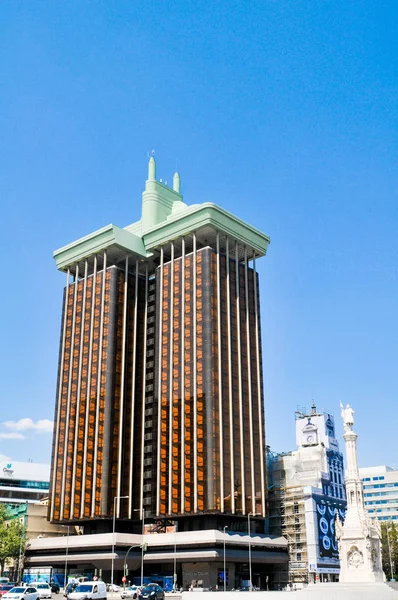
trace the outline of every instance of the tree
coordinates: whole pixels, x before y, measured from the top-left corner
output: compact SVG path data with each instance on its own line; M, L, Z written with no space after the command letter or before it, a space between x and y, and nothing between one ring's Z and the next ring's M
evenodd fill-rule
M25 536L24 526L16 519L12 520L7 512L7 508L4 504L0 504L0 573L3 574L6 561L9 559L15 559L19 556L21 548L21 539L22 541L22 548L24 552L25 546L24 542Z
M382 544L382 555L383 569L387 579L391 579L391 566L396 579L398 575L398 531L395 523L391 522L381 522ZM388 536L387 533L387 528L388 530Z

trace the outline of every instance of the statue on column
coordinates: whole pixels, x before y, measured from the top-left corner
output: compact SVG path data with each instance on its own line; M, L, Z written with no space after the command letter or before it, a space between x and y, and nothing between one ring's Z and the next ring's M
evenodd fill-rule
M344 407L341 401L340 402L341 415L343 420L344 426L344 430L345 432L351 430L354 424L354 411L348 403L344 409Z

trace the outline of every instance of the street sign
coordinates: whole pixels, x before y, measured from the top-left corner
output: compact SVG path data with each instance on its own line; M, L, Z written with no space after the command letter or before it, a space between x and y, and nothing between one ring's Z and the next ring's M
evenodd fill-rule
M126 576L123 576L122 578L122 582L125 583L126 581Z

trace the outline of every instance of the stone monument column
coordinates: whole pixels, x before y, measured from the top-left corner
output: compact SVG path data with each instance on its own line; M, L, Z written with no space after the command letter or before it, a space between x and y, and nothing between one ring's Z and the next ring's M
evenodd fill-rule
M357 582L384 582L385 578L382 568L381 555L381 536L379 522L370 520L364 508L363 485L359 475L356 444L358 435L353 431L354 419L354 411L348 404L345 409L340 403L342 416L344 423L344 438L346 445L346 480L347 510L344 525L340 521L338 513L336 519L336 535L338 539L340 566L340 582L344 583Z

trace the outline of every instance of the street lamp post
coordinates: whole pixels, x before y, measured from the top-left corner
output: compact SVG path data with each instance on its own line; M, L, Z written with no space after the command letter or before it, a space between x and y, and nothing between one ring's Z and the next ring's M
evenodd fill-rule
M223 545L223 581L224 593L226 590L226 539L225 537L226 529L228 529L228 526L224 526L223 529L224 534Z
M173 583L173 591L176 592L177 575L176 570L176 544L176 530L174 533L174 564Z
M126 553L124 563L123 572L123 574L126 578L127 574L127 559L130 552L133 548L137 547L141 547L141 545L139 544L135 544L131 546L130 546Z
M248 513L248 528L249 544L248 548L249 554L249 577L250 581L249 586L249 590L252 591L252 566L251 547L251 540L250 521L250 513Z
M115 542L115 534L116 512L116 501L122 499L126 499L130 497L128 496L115 496L114 498L113 517L113 521L112 542L112 549L111 570L111 583L113 586L114 580L114 564Z
M24 539L25 535L25 529L22 535L21 535L19 552L18 563L17 579L17 583L20 583L21 573L22 552L22 543Z
M133 509L134 512L140 512L142 521L142 533L141 554L141 587L143 586L144 568L144 542L145 526L144 521L145 517L144 508L140 508L138 509Z
M68 560L69 542L69 526L67 526L67 537L66 554L65 563L64 582L64 589L66 588L67 584L67 570Z

